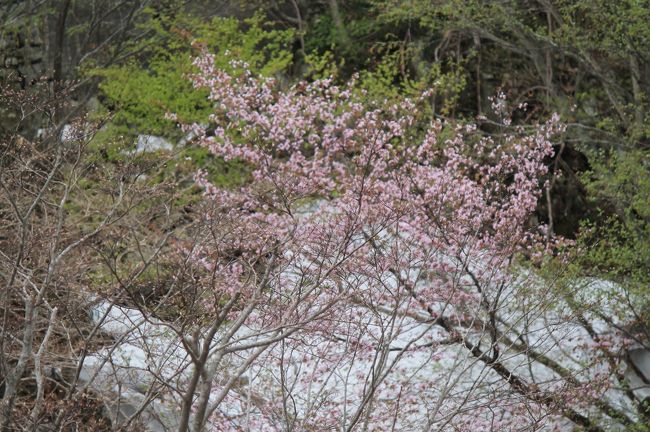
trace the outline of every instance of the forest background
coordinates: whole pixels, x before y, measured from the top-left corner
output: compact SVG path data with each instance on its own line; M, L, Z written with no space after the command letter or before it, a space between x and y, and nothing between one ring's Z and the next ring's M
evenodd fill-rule
M163 237L170 242L182 242L174 233L194 218L202 195L194 180L196 171L203 168L212 184L227 188L247 183L250 174L245 164L220 158L196 143L178 123L208 124L212 108L205 89L195 88L187 77L197 71L191 59L205 52L213 53L217 66L232 71L243 61L254 74L274 78L287 88L296 83L330 77L338 84L355 78L357 89L369 103L385 104L429 91L420 115L451 124L475 122L486 135L500 128L492 108L495 95L504 94L513 126L527 128L557 113L567 129L553 140L555 155L547 160L546 185L530 224L547 224L549 233L576 241L569 264L547 260L540 270L569 279L577 275L614 281L635 298L633 332L648 335L650 319L650 89L650 3L646 0L536 0L514 1L458 0L249 0L4 0L0 6L0 165L3 191L19 191L17 201L46 197L52 190L38 173L78 172L73 188L66 189L65 224L48 224L48 209L27 205L21 218L11 212L20 206L7 197L0 205L0 245L6 265L0 272L3 287L4 335L20 331L29 308L14 298L14 282L22 260L50 277L52 251L38 243L62 230L73 244L90 248L61 261L70 283L65 292L54 290L46 300L57 306L64 327L74 327L84 312L76 301L74 286L104 286L111 281L132 287L128 301L146 303L155 297L168 261L141 268L129 259L145 244L151 248ZM83 152L63 155L60 144L70 130L83 130ZM32 398L44 398L28 385L16 400L19 405ZM3 358L3 381L21 361ZM28 158L39 168L22 169L16 161ZM90 330L78 330L88 350ZM122 202L121 188L131 189L128 203ZM629 430L645 430L643 418ZM41 319L54 321L53 314L44 313ZM37 367L29 360L24 368Z

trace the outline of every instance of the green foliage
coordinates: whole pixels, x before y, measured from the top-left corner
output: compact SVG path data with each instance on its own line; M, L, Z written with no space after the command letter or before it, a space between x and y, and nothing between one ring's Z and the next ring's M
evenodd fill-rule
M86 73L103 78L100 88L106 104L114 114L109 130L110 136L142 134L160 135L170 138L179 138L181 133L171 121L165 119L165 113L172 112L185 122L206 122L211 108L205 90L194 89L187 76L195 71L191 59L202 51L214 53L217 67L232 69L231 61L235 60L246 63L253 72L268 76L281 74L292 62L292 55L288 48L293 36L293 31L268 29L259 15L242 22L233 18L215 18L208 21L181 12L172 17L163 15L141 24L151 37L135 43L134 51L140 52L139 56L121 64L102 69L90 69Z
M86 67L85 74L102 78L100 88L104 111L94 114L101 116L110 115L112 121L96 136L93 145L104 152L105 163L117 163L125 159L133 148L135 137L140 134L162 136L173 142L182 138L183 134L174 122L165 118L165 113L175 113L183 123L206 123L212 110L206 89L194 89L188 77L196 71L191 60L204 52L213 53L217 67L231 71L235 68L246 67L255 73L267 76L281 75L292 63L292 54L289 48L293 38L293 31L273 29L258 15L243 21L233 18L215 18L208 20L186 13L164 14L149 10L144 13L149 17L140 25L147 38L133 43L130 51L139 52L138 56L107 68ZM179 149L168 163L160 163L159 169L151 175L149 182L174 181L189 194L181 198L184 203L192 202L198 191L192 189L194 172L199 168L207 169L211 180L217 185L236 184L246 178L246 169L236 163L226 163L213 157L205 150L190 145Z
M396 100L402 93L407 93L412 85L408 77L404 77L400 65L401 57L399 52L388 49L377 59L377 63L374 68L362 70L359 75L359 86L367 92L370 98L377 100Z
M322 79L330 77L337 77L338 75L340 64L337 64L333 54L331 51L326 51L321 54L314 52L307 53L305 57L305 62L308 67L307 70L306 78L315 79Z
M236 161L225 162L222 158L215 157L207 148L196 146L187 146L177 153L169 163L164 164L152 179L152 182L157 183L171 180L180 188L185 188L191 196L182 196L178 204L187 204L195 201L198 190L194 188L194 178L197 168L204 169L212 183L220 187L239 185L243 184L248 178L249 170L247 166L240 162Z
M638 284L641 289L650 294L650 256L650 154L642 151L635 151L625 154L596 158L593 164L594 172L590 173L593 179L587 182L591 198L600 203L600 208L609 207L612 214L599 223L593 222L588 224L581 239L587 248L583 259L589 267L618 281Z
M645 421L645 422L629 426L624 430L627 432L650 432L650 421ZM647 407L650 403L649 401L645 401L642 403Z
M584 177L592 199L603 214L589 221L584 221L575 251L570 275L589 276L606 279L618 283L626 293L625 303L634 311L638 318L637 325L650 329L650 247L650 154L641 150L625 154L594 157L593 170Z
M328 51L334 54L338 62L343 59L348 73L352 73L367 66L366 60L368 59L367 52L381 36L386 31L382 28L383 23L377 21L371 12L369 5L364 1L349 2L339 9L343 27L338 26L332 14L331 9L314 7L310 8L312 12L307 24L308 31L305 36L305 52L321 54Z
M610 155L606 157L594 158L594 173L598 175L590 184L590 190L594 196L606 199L617 203L620 212L628 222L635 221L639 224L650 222L650 152L642 150L636 150L628 152Z

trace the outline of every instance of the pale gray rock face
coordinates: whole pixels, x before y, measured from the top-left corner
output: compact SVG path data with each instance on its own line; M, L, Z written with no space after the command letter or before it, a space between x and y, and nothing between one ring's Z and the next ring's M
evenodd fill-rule
M158 136L150 135L144 135L140 134L142 135L138 135L136 142L136 153L154 152L160 150L169 151L173 150L173 146L170 142L163 138Z
M164 392L165 386L160 386L162 380L171 387L182 389L186 383L187 374L191 369L191 361L184 346L162 321L142 315L141 311L103 301L94 302L88 309L94 322L101 323L101 330L123 340L115 349L101 350L86 357L80 377L82 382L89 382L91 389L99 395L104 402L107 415L115 426L124 425L137 412L138 426L144 431L172 431L178 428L181 401L175 392ZM592 338L578 323L564 322L561 327L551 326L547 323L563 321L554 311L546 311L545 315L532 320L527 325L529 343L566 368L573 370L578 377L586 382L591 375L580 366L590 359L589 349L582 346ZM426 351L416 351L408 357L402 357L400 365L417 382L451 382L449 389L461 392L474 388L475 383L485 378L485 370L461 347L456 347L451 353L436 360L437 368L431 368L431 355ZM241 379L240 385L245 393L268 400L278 394L273 377L277 371L272 363L260 363ZM332 375L320 385L322 394L351 394L364 385L363 374L371 366L365 361L360 361L346 369L349 373ZM650 396L650 387L645 380L650 376L650 351L636 346L628 351L631 365L627 373L636 394L642 399ZM300 410L312 405L311 392L318 385L300 379L300 374L317 367L318 359L305 360L301 353L286 360L296 366L289 369L296 384L296 403ZM531 364L526 356L513 352L504 361L508 366L540 381L553 380L553 374L541 364ZM581 294L593 300L617 290L616 286L607 282L590 279L575 282L582 287ZM405 321L406 325L395 339L396 346L402 346L418 338L425 331L430 332L426 324ZM634 408L628 405L619 389L613 389L602 397L611 404L629 412ZM594 328L599 334L608 335L612 329L608 323L591 316ZM245 414L240 407L224 405L224 412L234 418ZM242 341L255 337L255 330L246 327L241 330ZM613 313L615 305L602 301L600 310ZM559 424L566 430L571 430L573 426L567 422ZM622 425L612 424L610 430L624 430ZM513 322L522 322L517 316L512 315ZM445 336L436 334L431 337L436 340ZM235 363L223 366L235 369ZM417 425L417 411L412 420ZM532 284L533 277L525 279ZM429 397L438 397L432 392Z
M136 426L144 431L161 432L176 430L178 426L178 405L170 402L153 389L155 377L152 373L164 375L167 370L176 371L179 363L185 361L186 353L164 336L164 330L159 327L157 322L150 322L137 310L102 303L91 309L91 318L96 322L107 314L102 326L102 330L116 337L126 336L125 341L115 349L101 350L86 357L83 364L79 378L81 387L89 382L90 387L100 398L104 404L106 416L115 427L124 426L135 416ZM143 342L152 352L142 348ZM162 365L156 362L161 359ZM160 353L160 358L155 357Z
M72 125L68 124L65 124L62 129L61 131L60 138L62 142L70 142L75 140L75 135L76 137L75 131Z
M75 127L70 124L64 124L61 128L58 137L62 143L75 141L75 140L79 139L80 133ZM35 137L37 139L45 139L50 137L56 132L56 128L40 128L36 130Z

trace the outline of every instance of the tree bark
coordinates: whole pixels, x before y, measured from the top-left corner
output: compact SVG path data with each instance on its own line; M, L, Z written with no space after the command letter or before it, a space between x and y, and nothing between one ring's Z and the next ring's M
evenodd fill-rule
M61 5L57 19L56 26L55 41L53 63L53 78L55 86L59 86L63 78L63 57L66 22L71 0L62 0Z
M351 42L346 28L341 16L339 6L337 0L328 0L328 4L330 11L331 16L337 32L336 36L338 41L345 50L351 47Z

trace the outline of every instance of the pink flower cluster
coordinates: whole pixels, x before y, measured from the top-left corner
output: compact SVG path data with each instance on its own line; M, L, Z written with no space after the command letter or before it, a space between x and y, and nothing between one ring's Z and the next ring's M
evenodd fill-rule
M214 109L210 129L197 125L186 126L198 135L200 143L222 159L243 161L250 169L250 179L243 187L216 188L202 171L195 177L213 208L204 216L211 231L194 258L220 278L214 289L227 296L242 294L243 301L254 299L256 307L246 323L264 335L280 328L288 334L281 354L271 348L268 355L280 369L294 357L312 371L294 380L305 388L320 388L320 413L306 393L292 396L305 399L303 412L294 414L306 430L316 430L318 421L334 429L341 416L354 423L354 407L365 406L371 398L386 409L369 423L380 428L391 422L406 425L423 411L422 394L434 394L440 383L409 379L400 361L428 353L427 362L441 362L446 345L478 347L492 334L494 353L497 315L506 314L517 297L517 276L510 271L515 254L539 246L540 239L526 227L536 205L547 168L543 161L553 153L551 137L562 129L557 115L528 133L513 127L498 136L481 133L475 125L456 125L433 121L425 125L417 114L419 101L407 101L373 110L358 97L353 85L338 87L328 80L297 84L286 89L272 79L254 77L248 72L232 75L215 68L213 58L207 54L195 61L200 71L193 79L195 86L209 89ZM487 416L459 416L460 427L524 428L531 415L543 417L549 409L533 391L529 396L515 383L501 400L510 403L509 414L493 420L494 411L476 408ZM344 397L328 386L339 370L347 370L347 381L366 382ZM491 390L475 397L476 407L488 407L502 387L487 385ZM403 347L394 364L379 354L392 345ZM355 366L360 360L386 372L373 375ZM452 398L439 405L448 412L465 410ZM420 325L432 327L418 334ZM287 345L294 353L286 358ZM501 99L494 106L503 111Z

